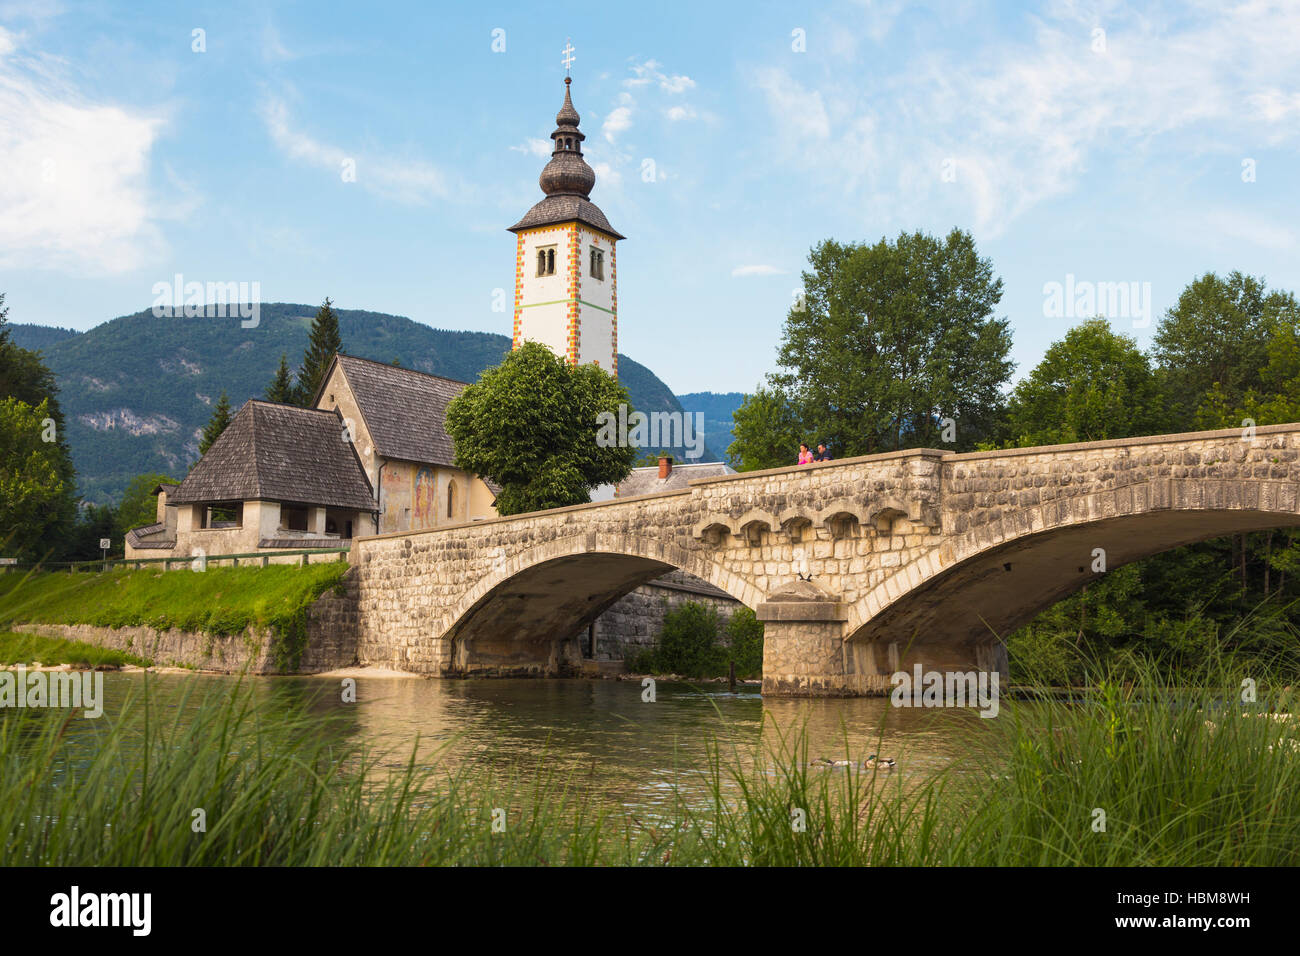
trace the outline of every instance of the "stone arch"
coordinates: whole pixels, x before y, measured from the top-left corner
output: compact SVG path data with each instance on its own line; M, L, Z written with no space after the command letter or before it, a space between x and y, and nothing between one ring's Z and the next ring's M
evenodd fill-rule
M752 509L743 514L733 522L735 533L753 547L759 545L762 532L772 532L780 528L780 523L774 515L764 510Z
M818 510L812 520L815 525L826 526L827 522L838 518L851 517L860 524L865 524L867 515L862 503L852 498L840 498L830 501Z
M715 547L721 545L727 537L737 532L724 517L718 516L704 519L698 522L693 526L691 534L692 538L703 541Z
M894 521L899 518L905 518L909 516L908 505L899 499L892 497L883 497L873 501L868 511L868 517L872 525L882 534L888 534L892 529Z
M813 519L805 513L798 511L783 512L779 520L779 528L789 539L793 543L800 543L803 539L805 533L813 528L814 524Z
M866 512L859 502L848 498L841 498L831 502L819 510L813 522L816 526L824 527L836 538L848 537L865 526Z
M990 641L1009 632L1096 577L1090 563L1094 546L1106 550L1108 570L1167 550L1232 533L1300 525L1300 503L1295 486L1282 482L1209 479L1160 479L1108 490L1055 499L1035 506L1001 512L913 558L870 590L850 608L845 630L846 640L864 643L885 637L924 644Z
M498 559L493 568L450 609L427 623L431 633L445 636L450 652L450 674L555 674L564 672L557 646L579 632L620 597L669 570L680 569L705 580L753 608L763 597L748 581L694 551L646 538L593 534L567 535Z

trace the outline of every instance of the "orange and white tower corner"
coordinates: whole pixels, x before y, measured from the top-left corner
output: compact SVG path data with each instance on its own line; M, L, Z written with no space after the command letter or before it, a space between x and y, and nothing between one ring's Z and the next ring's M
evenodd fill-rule
M585 160L580 145L586 137L579 130L579 118L570 96L571 78L567 76L564 103L556 118L553 155L538 180L546 196L509 230L516 234L516 260L513 347L517 348L525 341L540 341L574 365L590 362L617 376L617 309L615 245L623 237L610 226L602 211L588 199L597 177ZM571 63L571 46L565 53Z

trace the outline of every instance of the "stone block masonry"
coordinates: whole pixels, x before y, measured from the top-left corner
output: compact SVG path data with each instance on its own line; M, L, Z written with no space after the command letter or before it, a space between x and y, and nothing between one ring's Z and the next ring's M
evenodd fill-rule
M753 608L765 619L764 691L772 695L815 695L878 693L887 674L919 662L929 669L1006 669L999 638L1095 577L1094 561L1101 552L1107 570L1173 547L1232 533L1300 525L1300 424L1259 428L1252 436L1231 430L969 454L923 449L696 480L681 490L497 519L423 532L358 538L350 556L355 568L358 660L436 676L558 674L572 670L572 638L629 593L672 570L684 571ZM816 596L788 590L798 580L815 585Z
M282 637L264 629L247 629L243 634L222 636L181 630L134 626L114 628L91 625L41 624L14 624L15 631L65 639L118 650L153 661L156 666L174 666L210 672L266 674L284 673ZM301 647L298 665L292 672L306 674L324 672L358 663L357 641L360 634L355 572L344 578L345 594L324 593L309 609L305 644Z
M681 572L670 573L640 586L614 603L596 621L596 660L605 661L624 660L628 654L648 649L654 645L662 629L664 617L670 611L692 602L714 608L718 613L720 622L724 623L742 604L723 591ZM586 635L578 635L581 642Z

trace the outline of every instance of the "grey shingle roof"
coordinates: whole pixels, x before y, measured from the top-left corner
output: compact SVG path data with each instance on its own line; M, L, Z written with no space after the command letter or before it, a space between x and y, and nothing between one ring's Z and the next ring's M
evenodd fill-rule
M674 464L667 479L658 479L658 465L634 468L629 476L616 486L616 498L622 498L663 491L683 489L687 487L689 481L700 478L711 477L734 473L734 469L722 462Z
M167 527L165 523L157 523L128 530L126 536L127 543L138 549L169 549L175 546L175 538L168 539L156 536L165 531Z
M524 229L576 220L599 230L618 240L626 238L611 227L602 211L587 199L570 194L558 194L548 196L532 207L518 223L511 227L507 231L517 232Z
M169 498L169 503L181 504L241 500L275 500L369 511L375 508L373 492L352 444L344 439L344 423L336 412L303 408L251 399L240 409L227 428Z
M258 547L262 549L287 550L296 550L318 548L341 548L349 539L338 537L326 537L304 536L302 537L260 538Z
M400 367L340 354L334 360L341 366L355 398L377 454L384 457L453 467L454 445L445 428L446 406L469 384Z

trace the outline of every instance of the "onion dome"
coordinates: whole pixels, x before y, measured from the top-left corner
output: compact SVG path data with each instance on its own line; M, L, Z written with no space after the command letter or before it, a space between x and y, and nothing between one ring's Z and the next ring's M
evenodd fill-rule
M596 174L583 158L581 146L586 137L579 129L580 117L573 105L570 93L571 79L567 76L564 102L556 117L556 128L551 135L554 145L550 160L541 173L538 183L546 196L509 230L517 232L523 229L577 220L593 227L617 240L624 238L611 227L601 210L588 200L596 180Z
M581 144L585 137L578 129L580 118L572 103L569 89L570 78L566 77L565 101L556 118L558 128L550 135L555 145L551 159L539 177L539 183L545 195L574 195L587 199L595 184L595 173L582 157Z

